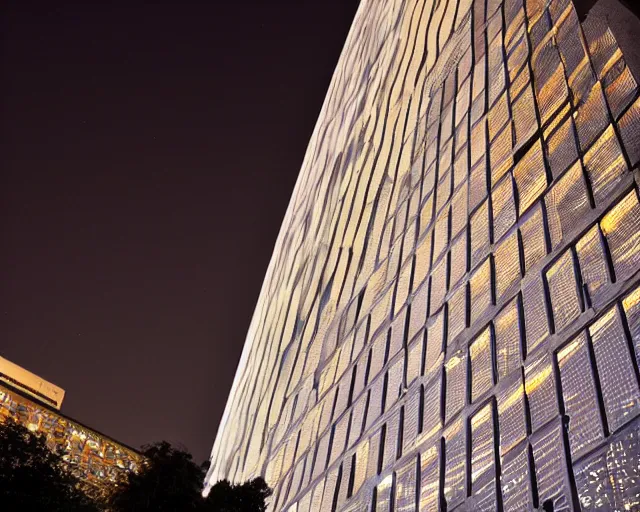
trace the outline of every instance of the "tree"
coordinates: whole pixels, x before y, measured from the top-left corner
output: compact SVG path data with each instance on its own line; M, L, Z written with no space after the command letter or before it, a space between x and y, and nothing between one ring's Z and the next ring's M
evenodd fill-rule
M114 510L123 512L134 511L142 511L166 512L198 510L202 503L201 489L204 473L203 469L194 462L190 453L173 448L168 442L164 441L143 447L143 453L147 459L141 471L137 474L130 474L122 489L116 492L111 501Z
M110 503L111 509L115 512L174 512L179 511L214 512L262 512L266 510L265 500L272 492L261 478L253 480L242 485L232 485L225 481L216 483L206 500L201 496L207 464L196 465L190 453L173 447L165 441L143 447L143 453L147 459L141 471L137 474L130 474L113 496Z
M271 496L272 491L263 479L259 477L240 485L232 485L226 479L216 483L212 488L207 498L205 510L209 511L230 512L266 512L266 499Z
M45 437L32 432L11 418L6 418L0 425L0 502L2 510L12 511L37 510L56 512L91 512L100 510L81 489L81 483L71 472L69 467L60 454L47 446Z

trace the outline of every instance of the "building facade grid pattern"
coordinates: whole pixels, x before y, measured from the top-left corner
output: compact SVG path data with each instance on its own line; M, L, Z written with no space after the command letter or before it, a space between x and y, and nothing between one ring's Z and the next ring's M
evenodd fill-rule
M348 511L529 510L553 505L553 510L640 510L640 371L640 200L640 99L636 82L608 24L592 16L581 22L571 0L362 0L337 67L277 241L213 451L208 486L220 478L240 480L261 474L274 489L270 509L295 512Z
M145 462L144 455L78 423L64 416L54 409L34 401L7 387L0 385L0 423L10 420L15 421L38 435L43 435L49 448L58 452L69 465L71 472L80 480L82 488L88 495L102 498L110 495L114 489L114 485L122 483L129 473L135 473L141 470Z

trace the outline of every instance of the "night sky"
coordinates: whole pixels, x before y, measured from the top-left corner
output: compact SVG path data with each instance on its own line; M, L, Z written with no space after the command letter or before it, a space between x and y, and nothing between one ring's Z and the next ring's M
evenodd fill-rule
M0 354L67 389L62 412L133 447L163 439L188 446L198 461L208 458L270 257L307 145L357 5L357 1L244 1L147 4L128 1L119 6L12 2L0 20Z

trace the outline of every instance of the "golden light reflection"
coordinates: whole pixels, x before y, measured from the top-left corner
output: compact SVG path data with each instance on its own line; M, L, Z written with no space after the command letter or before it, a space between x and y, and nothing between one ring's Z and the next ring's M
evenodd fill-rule
M538 389L544 385L547 380L551 377L552 373L552 367L549 363L542 368L536 371L532 377L527 377L525 385L525 390L527 394L531 394Z
M628 295L622 300L624 311L628 311L632 310L636 308L640 305L640 286L638 286Z
M208 484L222 477L237 481L268 471L278 510L299 502L298 512L308 512L336 501L336 510L370 506L373 490L378 490L377 510L387 511L396 497L400 508L412 485L401 480L410 458L420 455L420 512L438 509L443 494L447 510L480 506L486 482L474 489L477 477L498 482L505 510L528 510L532 483L527 453L514 454L526 441L533 446L538 497L552 496L556 504L575 502L562 485L564 466L564 450L550 450L544 429L571 405L570 436L588 413L578 384L555 383L554 366L575 359L577 329L590 332L596 361L583 365L601 392L611 434L630 427L640 413L634 358L623 318L611 317L623 295L636 285L640 255L640 207L630 166L638 164L637 134L640 130L637 91L611 30L593 17L581 22L571 2L546 4L536 0L524 6L494 1L368 0L361 2L309 145L267 272L235 380L213 449ZM297 467L320 460L295 496L288 492ZM338 468L349 469L355 452L354 496L346 500L349 475L337 482ZM497 404L499 417L495 426L484 409L474 418L478 399ZM504 481L492 464L493 436L500 441ZM626 312L640 300L638 288L622 304ZM527 433L524 391L528 398L532 433ZM475 429L481 438L466 440L467 430ZM394 497L388 478L397 475ZM607 485L631 487L617 478Z

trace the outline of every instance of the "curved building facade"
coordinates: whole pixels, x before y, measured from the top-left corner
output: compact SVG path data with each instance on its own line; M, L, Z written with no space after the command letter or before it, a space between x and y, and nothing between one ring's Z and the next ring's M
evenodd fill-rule
M613 16L622 16L632 30L638 20L620 5L603 17L597 4L585 18L571 0L362 0L341 55L279 234L213 450L207 486L224 477L238 482L261 474L274 489L270 509L297 512L325 511L640 510L640 204L639 200L640 116L639 80Z

